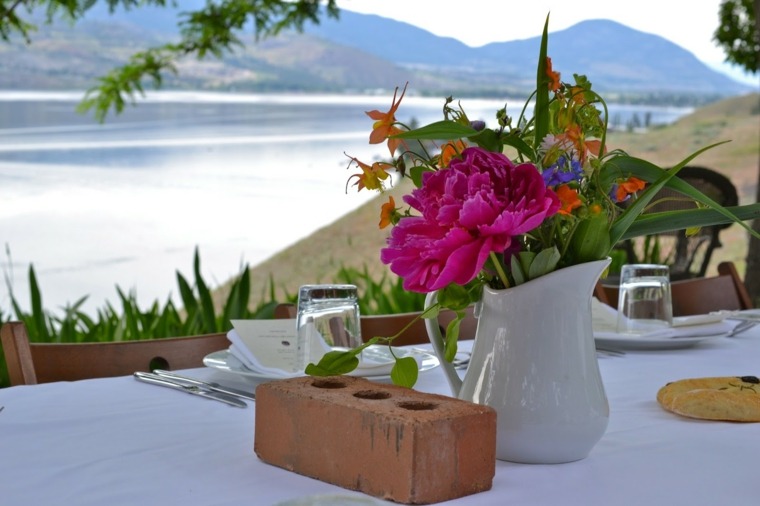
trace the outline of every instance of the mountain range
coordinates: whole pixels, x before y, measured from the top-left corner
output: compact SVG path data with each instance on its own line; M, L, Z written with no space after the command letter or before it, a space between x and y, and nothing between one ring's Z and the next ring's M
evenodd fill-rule
M323 17L318 25L307 25L303 33L289 32L256 43L253 31L239 35L245 44L219 61L187 59L180 63L178 76L167 76L164 88L264 92L384 92L409 81L410 92L423 95L486 96L528 96L533 88L540 37L470 47L453 38L439 37L414 26L383 17L341 10L339 20ZM757 90L710 69L689 52L662 37L641 32L609 20L588 20L549 35L549 51L555 69L563 73L563 80L570 81L573 73L587 75L597 91L604 93L608 101L666 102L672 104L698 104ZM58 23L51 26L41 25L30 46L19 41L0 45L0 89L83 89L94 85L96 79L140 49L177 39L177 8L144 7L110 14L105 7L95 7L75 26ZM183 12L203 4L197 0L182 2Z
M627 94L652 93L735 95L752 89L711 69L686 50L662 37L635 30L611 20L596 19L581 22L567 29L550 33L548 51L555 69L588 76L599 91ZM476 76L479 85L505 86L509 83L519 88L534 87L536 62L540 44L540 37L488 44L474 49L455 39L439 37L411 25L372 15L363 15L343 10L339 20L327 19L306 29L307 33L387 59L406 68L442 73L449 76ZM369 37L365 34L384 34L379 45L379 37Z

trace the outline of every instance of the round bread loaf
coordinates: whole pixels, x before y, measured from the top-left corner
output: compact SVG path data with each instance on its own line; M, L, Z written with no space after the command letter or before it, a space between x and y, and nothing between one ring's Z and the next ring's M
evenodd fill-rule
M743 376L741 377L712 377L685 379L669 383L658 391L656 400L667 410L688 417L703 419L743 422L760 422L760 379L755 376Z

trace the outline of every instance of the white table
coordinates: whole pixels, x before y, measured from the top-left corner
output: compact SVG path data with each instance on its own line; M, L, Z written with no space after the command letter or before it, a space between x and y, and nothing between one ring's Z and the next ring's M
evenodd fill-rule
M243 410L124 377L0 389L0 492L0 505L133 505L137 504L184 505L272 505L294 498L317 495L365 496L262 463L253 452L255 402ZM757 469L760 458L760 424L738 424L685 419L661 410L655 399L656 391L669 380L701 376L760 375L760 326L734 338L718 337L684 350L629 352L624 357L600 358L600 365L610 403L611 415L608 431L586 460L563 465L524 465L498 461L492 490L447 503L459 505L688 505L692 506L725 504L735 506L760 504L760 480ZM448 390L440 368L423 373L417 386L418 390L447 394ZM242 387L250 380L209 369L193 369L185 373Z

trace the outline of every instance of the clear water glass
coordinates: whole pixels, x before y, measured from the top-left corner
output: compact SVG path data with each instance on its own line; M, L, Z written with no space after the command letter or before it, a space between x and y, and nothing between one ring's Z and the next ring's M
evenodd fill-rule
M668 265L654 264L627 264L622 267L620 283L618 308L617 331L621 333L640 334L667 328L672 326L672 300Z
M341 284L321 284L300 286L297 310L297 323L299 350L299 362L305 368L310 362L317 363L324 354L332 349L347 349L357 347L362 343L357 289L355 285Z

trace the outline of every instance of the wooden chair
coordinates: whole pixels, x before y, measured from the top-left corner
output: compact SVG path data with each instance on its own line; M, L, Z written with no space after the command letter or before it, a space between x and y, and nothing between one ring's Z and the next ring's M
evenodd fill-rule
M424 320L420 318L414 321L422 312L411 312L385 315L362 315L360 319L362 337L365 341L375 336L390 337L399 332L412 322L411 326L407 329L393 341L394 346L421 344L429 342ZM467 310L467 315L460 325L459 340L474 339L477 321L473 314L474 307L470 306ZM296 306L292 304L279 304L275 310L275 318L296 318ZM444 333L447 326L455 317L455 313L451 311L442 311L439 315L439 324Z
M683 316L699 314L706 314L712 311L725 310L740 310L753 308L751 299L732 262L723 262L718 265L718 276L686 279L671 281L671 291L674 316ZM595 290L595 295L600 301L617 309L619 286L605 285L601 279L597 284Z
M71 381L93 378L130 375L136 371L150 371L154 369L183 369L203 366L203 358L210 353L227 348L229 344L225 333L211 334L198 336L115 342L79 343L30 343L25 325L21 322L7 322L0 329L0 338L5 356L11 385L27 385L59 381Z
M715 249L722 247L719 237L720 231L730 226L729 224L702 227L697 234L689 235L683 230L667 232L650 237L657 241L664 254L671 254L667 262L670 266L671 281L704 277ZM708 168L695 166L687 166L679 171L678 176L724 207L736 206L739 202L736 188L729 178L719 172ZM697 204L675 191L665 187L654 197L653 202L658 202L646 212L660 212L695 208ZM628 263L642 263L637 258L631 239L623 243L627 253Z

